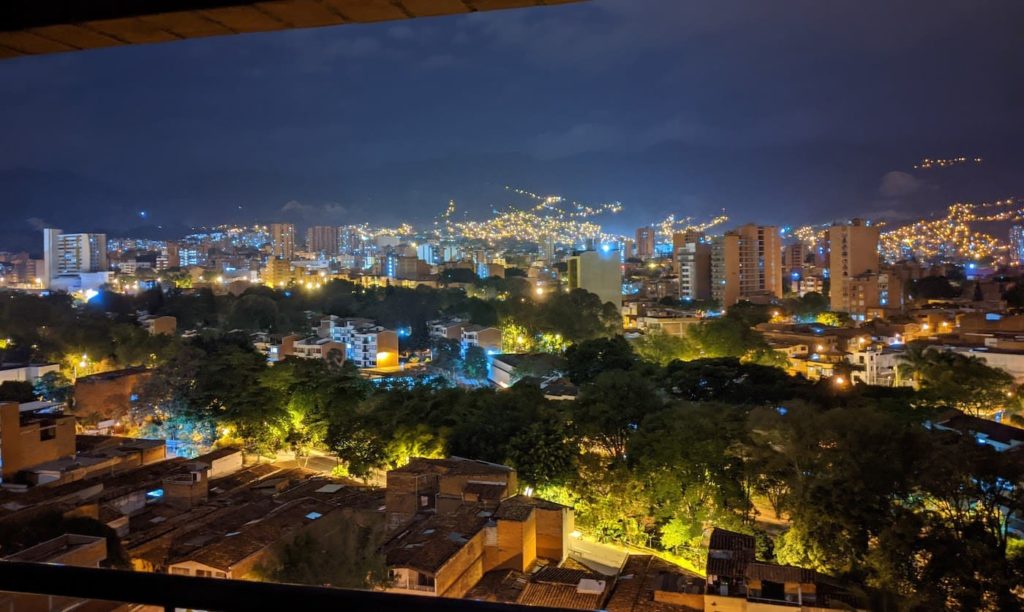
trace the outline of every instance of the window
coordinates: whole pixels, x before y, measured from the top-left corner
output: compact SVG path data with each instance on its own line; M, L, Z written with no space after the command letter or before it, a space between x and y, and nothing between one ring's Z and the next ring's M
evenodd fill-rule
M171 574L178 575L191 575L191 571L187 568L175 567L171 567Z
M53 426L41 427L39 431L39 435L40 441L52 440L56 438L56 427L54 424Z
M423 587L428 587L432 588L435 586L435 582L434 577L425 575L421 573L417 573L417 585Z

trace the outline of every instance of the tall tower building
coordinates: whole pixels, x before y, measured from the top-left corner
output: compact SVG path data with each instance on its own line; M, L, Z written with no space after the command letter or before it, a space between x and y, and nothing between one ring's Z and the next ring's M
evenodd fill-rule
M276 223L271 225L272 256L284 259L290 261L294 259L295 241L295 230L294 225L283 223Z
M712 279L712 296L720 302L723 307L728 307L743 299L769 299L782 297L781 239L777 227L747 224L713 240L711 257Z
M106 271L108 267L106 240L106 234L91 233L63 234L61 229L47 228L43 230L44 254L44 269L41 277L44 287L49 287L56 276Z
M610 302L620 309L622 304L622 270L619 253L615 251L607 251L584 251L570 257L568 261L568 285L570 289L583 289L597 295L603 302Z
M1010 262L1016 264L1021 264L1024 260L1024 225L1015 225L1010 228Z
M829 228L829 260L830 294L831 310L849 313L853 307L850 286L851 278L879 270L879 228L868 225L861 219L854 219L848 224L836 224Z
M337 227L329 226L313 226L307 229L306 236L306 246L309 251L330 256L339 254L339 232Z
M636 229L636 257L645 260L654 256L655 252L655 228L648 226Z
M679 286L680 298L687 301L694 300L705 300L711 298L711 246L700 242L689 242L680 247L676 252L676 259L679 272Z

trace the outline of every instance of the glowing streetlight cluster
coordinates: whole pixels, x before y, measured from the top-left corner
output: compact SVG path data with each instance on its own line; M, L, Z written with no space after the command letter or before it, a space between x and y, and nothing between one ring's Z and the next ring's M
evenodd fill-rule
M941 168L972 163L981 164L984 160L980 157L969 158L961 156L962 157L933 159L931 158L922 158L920 162L914 165L914 169L924 169Z
M729 217L723 212L723 213L703 223L696 222L694 218L689 216L679 219L673 214L670 215L657 224L659 234L662 239L670 242L674 234L681 232L692 231L704 233L712 228L723 224L728 221Z
M974 229L975 224L993 222L1016 222L1024 220L1024 209L1019 208L1013 198L989 203L978 204L966 203L957 203L950 206L945 217L932 220L923 220L881 233L880 250L886 259L892 261L910 258L925 260L937 259L963 259L982 260L1000 257L1007 249L1006 243L991 235Z

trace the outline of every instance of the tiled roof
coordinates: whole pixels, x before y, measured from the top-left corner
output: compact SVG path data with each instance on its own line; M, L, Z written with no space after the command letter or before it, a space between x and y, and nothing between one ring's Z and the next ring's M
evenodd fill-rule
M444 515L435 515L412 525L400 533L384 546L388 567L405 567L432 574L438 571L447 561L464 547L488 522L488 517L480 515L480 508L473 506L461 507L456 513Z

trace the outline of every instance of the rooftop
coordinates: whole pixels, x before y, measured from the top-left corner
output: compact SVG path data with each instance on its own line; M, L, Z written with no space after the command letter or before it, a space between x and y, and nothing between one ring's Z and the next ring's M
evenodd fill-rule
M434 515L413 524L401 532L384 546L388 567L406 567L430 574L436 573L448 560L462 549L470 539L478 533L491 519L490 514L475 506L464 506L450 514Z

